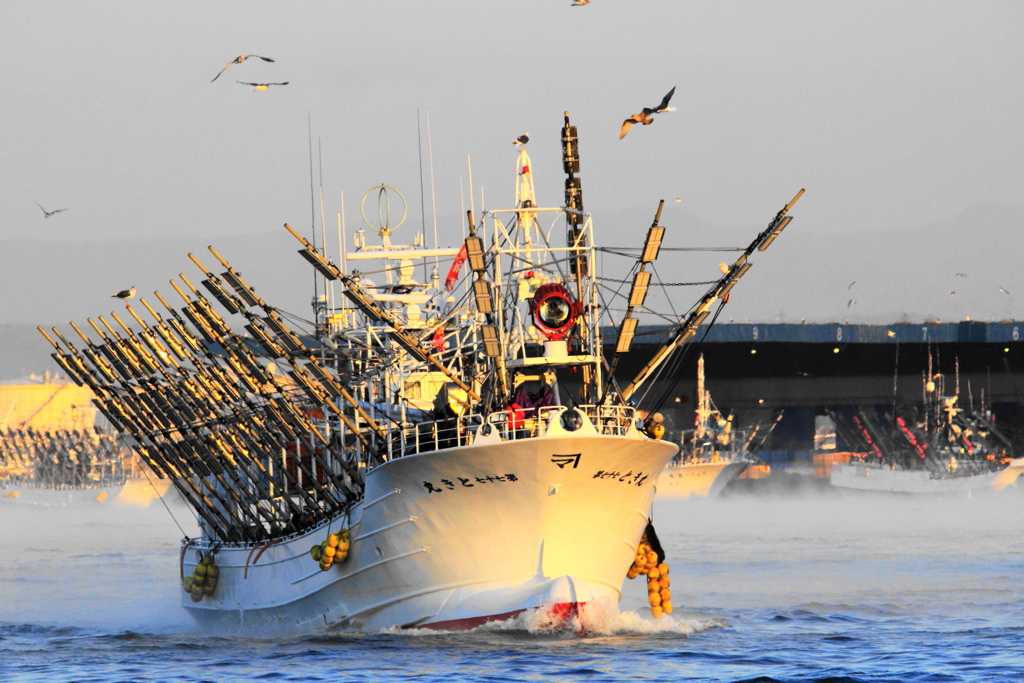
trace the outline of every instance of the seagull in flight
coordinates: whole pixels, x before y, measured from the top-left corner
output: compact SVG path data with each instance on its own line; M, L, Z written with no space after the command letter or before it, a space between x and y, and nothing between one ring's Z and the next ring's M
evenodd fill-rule
M54 214L62 212L68 210L67 208L55 209L57 210L49 211L36 202L34 202L44 213L44 218L48 218Z
M238 83L250 86L253 86L253 91L263 91L268 89L269 87L277 85L288 85L290 82L264 83L257 83L237 81Z
M649 108L645 107L641 112L630 117L624 121L620 130L620 139L624 138L632 126L637 123L645 125L650 125L653 121L652 115L658 113L669 111L675 111L675 107L669 107L668 104L674 93L676 88L674 87L665 96L659 105L655 108Z
M136 292L136 287L133 285L130 289L118 291L112 298L119 298L123 300L131 299L135 296Z
M529 133L527 132L515 138L514 145L519 146L527 144L529 141Z
M274 62L275 60L271 58L264 57L257 55L242 55L237 57L222 68L220 72L211 81L212 84L219 76L223 74L225 70L234 64L240 64L250 58L257 58L269 62Z

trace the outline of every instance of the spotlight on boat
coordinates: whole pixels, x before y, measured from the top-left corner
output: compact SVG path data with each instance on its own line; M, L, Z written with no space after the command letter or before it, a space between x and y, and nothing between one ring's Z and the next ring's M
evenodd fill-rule
M536 325L549 340L563 340L565 335L582 313L582 305L573 299L571 295L564 285L553 283L549 283L538 288L531 301L530 306Z

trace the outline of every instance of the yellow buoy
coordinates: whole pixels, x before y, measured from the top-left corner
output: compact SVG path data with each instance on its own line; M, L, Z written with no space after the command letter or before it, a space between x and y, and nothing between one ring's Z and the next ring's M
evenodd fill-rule
M663 562L658 564L657 568L662 575L667 575L669 572L669 566Z
M670 579L667 575L663 575L658 579L658 583L661 588L665 589L669 588L670 584Z
M327 540L329 546L336 548L339 544L340 539L339 535L335 533L330 533Z
M665 614L672 614L672 605L671 601L663 601L661 608Z
M337 549L329 545L323 549L322 556L328 558L333 558L337 553Z
M97 503L105 501L108 495L107 491L102 491L95 497L94 502L98 502Z
M664 588L659 591L659 594L662 602L670 601L671 597L671 592L668 588Z
M663 614L663 607L655 605L651 607L652 615L656 618L660 618Z
M652 607L660 605L662 601L659 593L655 592L651 592L648 599L649 603Z
M649 569L647 573L649 579L656 580L660 578L661 574L657 567L652 567L654 568Z

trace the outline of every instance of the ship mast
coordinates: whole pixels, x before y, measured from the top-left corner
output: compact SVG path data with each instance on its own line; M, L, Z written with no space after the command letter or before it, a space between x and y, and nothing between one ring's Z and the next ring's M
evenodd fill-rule
M576 250L570 255L570 272L575 277L577 301L585 301L585 279L589 280L591 273L591 265L585 252L590 247L587 243L586 220L583 208L581 181L576 175L580 170L577 128L570 123L568 110L564 114L564 125L562 131L563 155L563 169L566 175L565 186L565 196L567 239L567 246ZM595 401L601 392L599 366L583 365L582 370L581 398L585 402ZM583 349L592 353L598 354L601 347L599 326L594 325L594 349ZM597 301L595 297L590 299L591 310L581 319L597 320ZM585 335L579 335L579 339L586 339Z
M707 421L711 413L709 406L708 394L705 389L704 357L701 353L698 358L697 373L697 404L696 413L697 419L694 434L695 440L704 436L707 432Z

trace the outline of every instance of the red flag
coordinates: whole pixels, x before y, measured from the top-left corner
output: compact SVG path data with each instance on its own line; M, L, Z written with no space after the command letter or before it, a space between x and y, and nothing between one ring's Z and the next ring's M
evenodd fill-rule
M467 257L466 246L463 244L450 268L445 280L445 286L447 291L451 291L454 287L460 273L461 268Z
M443 352L446 348L446 344L444 336L444 332L442 327L438 327L433 335L432 344L435 349L439 352Z

